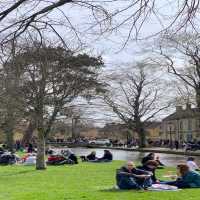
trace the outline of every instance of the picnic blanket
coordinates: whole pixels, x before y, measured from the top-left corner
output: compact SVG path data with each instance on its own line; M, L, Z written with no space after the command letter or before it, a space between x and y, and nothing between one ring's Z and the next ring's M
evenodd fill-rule
M153 191L177 191L181 189L178 189L178 187L165 184L153 184L152 186L148 188L148 190Z

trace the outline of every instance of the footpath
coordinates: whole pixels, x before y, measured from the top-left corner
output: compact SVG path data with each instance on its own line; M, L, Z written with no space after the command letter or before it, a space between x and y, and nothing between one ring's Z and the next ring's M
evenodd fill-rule
M162 153L169 154L185 155L190 156L200 156L200 152L199 150L197 151L186 151L183 149L177 149L179 150L173 149L159 147L145 148L135 148L119 147L107 147L103 146L105 147L95 145L86 146L89 148L99 148L104 149L121 150L127 151L146 152Z
M61 143L46 143L50 145L50 146L59 147L65 147L74 148L78 147L87 148L93 148L117 150L129 151L144 152L152 152L157 153L174 154L180 155L195 156L200 156L200 150L196 151L185 151L185 149L181 149L175 150L177 149L172 149L161 147L142 148L132 147L134 148L122 147L110 147L97 145L85 144L79 144Z

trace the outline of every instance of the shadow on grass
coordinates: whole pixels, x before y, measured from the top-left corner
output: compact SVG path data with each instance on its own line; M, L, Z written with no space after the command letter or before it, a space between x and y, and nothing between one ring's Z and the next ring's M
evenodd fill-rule
M30 169L32 170L26 170L14 172L7 173L1 174L1 177L6 177L10 176L21 175L35 172L37 170L34 169Z
M107 189L102 189L98 191L103 192L111 192L115 193L128 192L138 192L136 193L141 192L145 192L141 190L133 190L135 189L127 190L122 190L114 188L109 188Z

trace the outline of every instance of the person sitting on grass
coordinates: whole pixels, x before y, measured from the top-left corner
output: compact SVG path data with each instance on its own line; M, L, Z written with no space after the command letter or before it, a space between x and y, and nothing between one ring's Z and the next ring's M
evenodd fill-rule
M151 160L155 160L155 154L153 153L149 153L147 156L143 157L142 161L141 162L143 166L147 161Z
M111 152L108 150L104 150L104 154L102 158L98 158L98 161L103 162L108 162L113 160L113 156Z
M159 156L158 157L157 155L155 160L158 164L158 168L157 166L158 169L163 169L165 165L161 162Z
M92 151L89 155L85 156L80 156L80 157L84 163L85 160L86 161L93 161L97 159L96 156L96 152L94 151Z
M35 165L36 163L36 154L34 153L30 153L32 154L28 154L28 155L23 163L25 165Z
M126 165L126 166L121 167L121 169L117 170L116 178L117 186L121 189L145 189L151 186L152 184L151 178L151 173L141 170L136 168L134 163L130 161L128 161Z
M61 154L65 156L70 162L71 160L73 164L78 164L78 159L76 155L70 150L72 149L64 149L66 150L61 150Z
M177 174L178 178L174 181L168 181L162 182L162 184L166 184L178 187L179 188L200 188L200 175L199 173L195 171L191 171L187 165L185 164L181 164L177 165ZM173 176L172 178L174 178Z
M138 166L138 169L140 169L151 173L152 174L151 177L153 183L157 183L161 182L156 178L156 176L155 172L159 164L154 160L150 160L146 162L144 162L146 163L142 165L144 166Z
M111 162L113 160L113 156L111 152L108 150L104 150L104 154L103 157L99 158L98 158L95 160L91 160L91 162Z
M191 157L188 157L187 162L187 164L190 170L193 171L193 170L196 171L194 170L199 171L199 167L195 162L195 158Z

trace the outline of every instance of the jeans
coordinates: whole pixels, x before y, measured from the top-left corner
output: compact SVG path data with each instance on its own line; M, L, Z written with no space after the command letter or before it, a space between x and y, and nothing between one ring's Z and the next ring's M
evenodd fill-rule
M117 184L120 189L141 189L146 188L151 186L152 184L151 178L144 179L140 179L129 176L122 174L117 174L116 178L117 180Z
M179 188L190 188L190 186L188 184L181 180L177 180L175 181L163 181L159 183L161 184L165 184L175 186Z
M106 162L112 162L112 160L104 159L99 159L95 160L90 160L89 162L101 163Z

